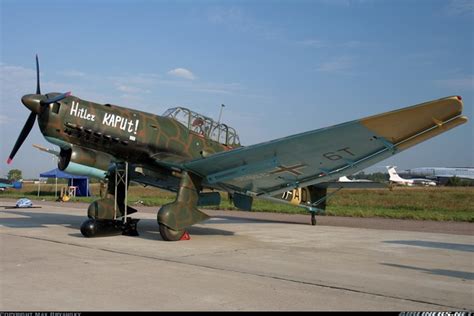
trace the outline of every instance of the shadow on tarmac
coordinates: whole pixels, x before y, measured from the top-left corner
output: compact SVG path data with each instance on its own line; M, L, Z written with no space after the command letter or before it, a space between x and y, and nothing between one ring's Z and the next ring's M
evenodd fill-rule
M241 223L239 224L246 223L250 224L255 223L279 223L290 224L303 225L308 226L310 222L309 217L308 215L308 220L304 222L301 222L293 220L273 219L265 219L253 218L233 216L222 216L218 215L214 217L212 217L212 223L231 223L229 222L236 223Z
M452 243L438 242L418 240L395 240L391 241L383 241L386 243L395 244L399 244L413 246L423 247L428 248L432 248L452 250L468 252L474 252L474 245L468 244L460 244Z
M8 211L8 214L11 214L22 217L8 218L0 218L0 225L12 228L48 228L48 225L59 225L76 230L78 232L69 234L71 236L80 238L84 238L80 232L80 225L86 220L86 216L63 214L40 213L36 212L20 211ZM135 236L138 238L157 240L162 240L161 236L160 236L156 220L152 219L141 219L138 223L138 230L139 236ZM206 227L200 227L190 226L187 230L190 235L214 235L227 236L234 235L234 233L230 231Z
M73 215L65 214L59 214L45 213L22 211L6 211L5 213L19 216L23 216L19 218L18 217L10 218L0 218L0 224L7 227L16 228L32 228L39 227L46 228L45 224L46 225L60 225L71 228L79 229L81 224L84 220L84 216Z
M474 273L462 271L453 270L439 269L433 269L423 268L411 266L395 264L387 263L381 263L382 265L399 268L414 270L421 271L429 274L446 276L465 280L474 280Z

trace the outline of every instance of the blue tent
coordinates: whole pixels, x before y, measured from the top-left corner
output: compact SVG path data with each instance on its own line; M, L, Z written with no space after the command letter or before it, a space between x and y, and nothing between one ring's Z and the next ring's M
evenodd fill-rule
M57 178L68 179L68 186L77 186L76 192L76 196L91 196L89 189L89 178L85 176L75 175L64 172L56 168L52 170L39 174L41 178Z

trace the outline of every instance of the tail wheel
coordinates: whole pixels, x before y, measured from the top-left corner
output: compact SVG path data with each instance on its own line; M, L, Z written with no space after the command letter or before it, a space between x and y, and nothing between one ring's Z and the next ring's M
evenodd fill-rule
M183 230L179 230L177 231L172 229L168 227L163 224L159 223L159 231L162 238L166 241L177 241L181 239L185 233L187 231Z

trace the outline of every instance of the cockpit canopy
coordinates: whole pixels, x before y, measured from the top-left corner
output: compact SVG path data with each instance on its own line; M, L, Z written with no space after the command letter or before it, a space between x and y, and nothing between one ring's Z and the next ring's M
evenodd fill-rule
M176 108L171 108L165 111L163 115L165 117L173 118L190 130L199 134L207 137L217 142L234 147L235 146L240 146L240 141L235 129L224 124L219 124L210 118L183 107L174 107Z

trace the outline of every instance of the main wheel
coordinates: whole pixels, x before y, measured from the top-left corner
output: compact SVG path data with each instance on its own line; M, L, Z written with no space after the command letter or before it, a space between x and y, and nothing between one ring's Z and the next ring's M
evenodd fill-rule
M122 225L116 221L110 220L98 220L90 218L82 224L80 229L83 236L88 238L93 237L101 237L118 235L122 234L123 230L122 229Z
M172 229L168 227L163 224L159 223L159 231L162 238L166 241L177 241L181 239L185 233L185 230L179 230L177 231Z

